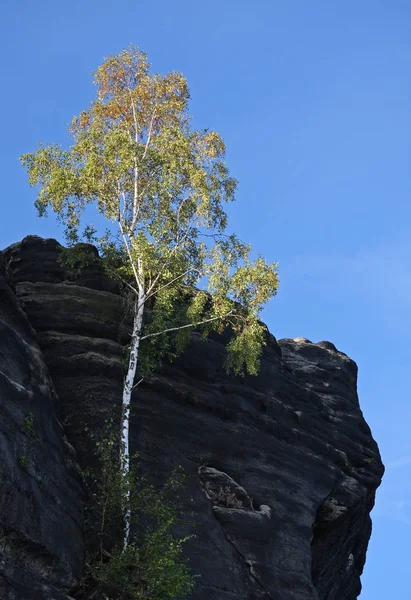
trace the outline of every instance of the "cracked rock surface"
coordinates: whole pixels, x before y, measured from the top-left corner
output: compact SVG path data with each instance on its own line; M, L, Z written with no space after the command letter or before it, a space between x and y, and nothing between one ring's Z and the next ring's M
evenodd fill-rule
M304 338L278 340L269 335L258 377L231 378L224 372L225 340L215 334L203 343L194 332L188 351L171 365L166 365L137 389L133 399L131 430L131 452L140 451L142 471L153 484L160 485L177 465L181 465L189 476L185 509L194 512L195 528L188 527L180 534L196 534L185 546L193 570L201 576L190 600L355 600L361 589L360 580L371 530L370 513L383 472L379 451L361 411L356 390L357 364L329 342L314 343ZM119 411L123 371L122 356L130 324L116 286L106 278L98 259L75 277L58 264L58 242L31 236L4 251L5 272L34 330L59 398L58 411L70 443L76 450L80 464L87 467L91 457L83 427L100 429L111 410ZM64 503L78 502L66 496Z
M84 545L80 526L81 506L81 483L74 450L63 436L62 428L56 417L56 395L47 368L31 327L14 294L0 272L0 599L5 600L62 600L66 596L59 590L76 586L82 576Z

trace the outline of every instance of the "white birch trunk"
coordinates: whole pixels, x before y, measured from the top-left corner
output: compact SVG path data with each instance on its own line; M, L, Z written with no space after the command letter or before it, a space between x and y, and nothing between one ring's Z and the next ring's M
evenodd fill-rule
M141 332L143 323L144 305L144 295L141 289L136 302L135 309L128 368L123 390L120 457L121 459L122 470L124 477L128 477L130 470L129 439L130 411L130 405L137 367L139 346L141 338ZM131 513L130 500L130 490L128 487L125 499L124 514L125 525L124 532L123 550L127 548L129 542Z

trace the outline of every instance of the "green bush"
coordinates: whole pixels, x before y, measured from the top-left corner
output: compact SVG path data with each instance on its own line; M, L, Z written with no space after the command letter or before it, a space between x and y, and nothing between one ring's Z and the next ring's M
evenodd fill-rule
M194 535L179 538L174 532L175 525L186 523L181 506L181 493L185 487L185 476L181 467L174 470L169 478L160 490L149 484L145 477L139 475L138 456L134 457L129 477L125 480L120 466L118 437L112 434L113 426L110 420L103 439L96 442L96 451L101 467L99 474L88 474L89 489L93 499L92 516L93 529L97 535L99 548L94 560L90 562L87 576L89 583L110 600L137 600L142 599L163 600L186 597L195 585L196 576L191 573L183 553L183 544ZM123 544L123 513L124 499L130 494L132 520L131 524L135 539L124 549Z

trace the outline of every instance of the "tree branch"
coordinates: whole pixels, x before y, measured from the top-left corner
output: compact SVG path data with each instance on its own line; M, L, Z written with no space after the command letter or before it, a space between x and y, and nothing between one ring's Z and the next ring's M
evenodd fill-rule
M142 285L140 281L139 276L135 267L134 261L131 254L128 241L120 220L118 220L118 222L121 233L126 249L130 262L139 290L140 290L142 289Z
M132 390L133 390L141 384L144 380L144 378L141 378L135 385L134 383Z
M137 117L135 109L134 102L131 91L130 87L128 88L130 97L132 110L133 116L134 125L135 129L135 142L138 143L138 124Z
M130 226L129 231L132 234L135 228L137 221L140 207L138 190L139 172L137 161L137 157L135 155L134 160L134 185L133 208L132 221ZM148 148L151 140L153 127L154 119L156 112L156 108L154 108L150 123L148 137L145 146L144 152L142 158L143 161L147 154ZM132 104L133 116L135 124L136 130L136 137L135 141L138 142L137 123L135 111L134 104L133 100L131 99Z
M122 282L123 283L129 288L138 296L138 290L128 282L122 277L116 273L115 276L119 278Z
M192 271L197 271L195 272L200 273L199 269L191 268L189 269L183 273L177 276L173 279L152 292L151 293L147 292L147 294L145 298L146 300L156 294L163 289L171 285Z
M150 141L151 141L153 124L155 115L156 113L156 107L154 107L153 113L151 119L149 129L149 131L146 143L145 148L142 159L143 160L145 159L148 149Z
M196 327L200 325L212 322L220 319L224 319L234 313L232 310L224 315L211 318L207 319L194 323L192 323L178 327L170 328L157 332L145 335L140 338L140 341L142 341L149 338L156 337L163 334L175 331L179 331L191 327Z
M134 157L134 192L133 205L132 222L128 232L132 233L133 232L137 221L138 215L138 172L137 157ZM134 141L138 145L138 122L133 97L129 86L129 92L134 123L135 131Z
M127 205L126 196L124 190L121 193L121 195L123 199L123 210L121 214L122 219L125 219Z
M147 295L148 294L154 295L151 293L165 268L169 265L172 257L180 246L186 239L188 235L189 231L188 229L182 239L183 240L178 241L173 248L168 258L163 264L160 268L152 283L147 291Z
M179 206L177 210L177 233L179 229L180 215L181 210L184 205L191 197L190 193L188 196L184 197L181 201Z
M137 159L138 158L134 157L134 165L135 163L134 172L134 187L133 206L133 210L132 221L129 230L132 234L135 228L139 212L140 206L138 200L138 172Z

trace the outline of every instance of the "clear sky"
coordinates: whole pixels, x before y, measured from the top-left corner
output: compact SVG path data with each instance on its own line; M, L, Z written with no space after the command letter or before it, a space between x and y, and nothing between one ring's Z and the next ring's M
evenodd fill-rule
M408 0L253 0L172 0L85 0L55 1L3 0L0 19L1 73L1 188L0 249L30 233L63 238L53 219L37 220L33 206L34 194L17 159L21 153L34 150L39 141L67 143L65 124L93 99L92 73L106 57L133 43L149 53L155 71L181 70L189 80L196 126L218 130L226 141L231 172L240 181L236 203L230 210L232 229L268 259L280 261L281 286L277 297L265 311L265 320L277 338L303 336L315 341L328 339L358 362L360 403L383 455L387 470L373 514L374 529L364 576L361 600L405 599L410 596L409 563L411 552L411 410L410 395L411 321L411 221L410 126L411 6Z

